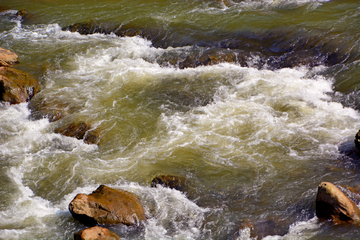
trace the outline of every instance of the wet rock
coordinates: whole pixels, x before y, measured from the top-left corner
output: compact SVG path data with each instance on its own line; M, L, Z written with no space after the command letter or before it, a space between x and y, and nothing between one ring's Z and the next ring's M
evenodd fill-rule
M98 144L100 140L100 132L96 129L92 129L94 130L87 131L87 132L84 137L84 142L88 144Z
M96 226L81 231L74 234L74 240L119 240L120 238L118 235L111 231L105 228Z
M40 85L38 81L34 78L28 74L22 71L15 69L7 67L0 67L0 101L8 102L11 104L17 104L23 102L29 101L34 95L40 91Z
M0 17L3 18L7 19L9 21L20 21L24 23L34 19L34 15L31 13L23 9L18 11L17 10L13 10L5 6L0 6Z
M334 184L327 182L322 182L318 187L318 191L316 201L316 214L319 219L330 219L337 223L346 223L344 222L356 224L360 223L360 211L356 204L351 200L338 188Z
M349 192L345 192L348 197L349 195L349 198L358 204L360 201L360 185L359 185L355 187L343 186L342 187L347 191Z
M78 139L83 139L85 135L85 134L90 128L87 124L83 122L80 122L75 124L73 123L63 127L55 129L55 133L59 133L65 136L72 137L74 137Z
M76 123L72 123L66 126L55 129L55 133L57 133L61 134L65 136L72 137L79 139L83 139L85 143L90 144L94 144L98 143L100 139L98 130L92 130L90 126L84 122L80 122Z
M155 177L152 181L151 185L152 187L156 187L158 185L162 185L160 186L167 187L173 189L175 189L181 191L186 191L188 186L187 187L187 182L186 178L177 176L167 175L162 175Z
M204 50L200 49L193 50L189 52L180 54L165 54L159 57L157 61L159 64L164 66L169 65L177 66L181 69L188 68L194 68L200 66L204 66L213 65L226 62L229 63L236 63L242 66L246 66L246 62L247 58L246 58L245 54L239 54L238 51L221 49L217 48L218 49L208 49Z
M34 20L34 14L31 13L23 9L21 10L20 10L15 14L20 17L21 17L21 21L24 23L26 23Z
M105 23L97 23L93 21L89 21L91 22L81 23L77 23L63 28L64 31L68 30L69 31L73 32L77 32L84 35L97 33L108 34L112 33L116 28L115 26L110 26Z
M11 51L6 49L0 48L0 66L8 66L19 62L19 58L18 55Z
M92 193L88 195L86 194L79 194L73 199L69 205L69 209L74 218L86 225L91 226L98 224L104 224L108 225L112 224L139 225L141 221L146 220L145 212L141 204L136 195L126 191L113 189L102 185Z
M275 219L267 219L267 220L255 222L255 221L248 220L242 224L241 228L239 229L243 229L247 228L250 229L250 238L253 239L262 239L266 237L267 236L275 236L273 235L281 236L285 235L288 231L288 226ZM238 236L235 236L236 240Z
M355 140L354 141L356 148L356 149L360 151L360 129L357 134L355 136Z
M327 32L311 33L302 32L296 29L287 31L279 30L273 30L268 32L256 33L246 31L238 32L230 32L220 31L208 33L206 30L196 29L189 29L185 26L180 26L172 25L164 29L159 29L151 27L141 27L129 25L102 23L97 23L92 21L87 23L78 23L63 28L63 30L67 30L84 34L100 33L107 34L113 33L118 36L139 36L151 40L154 47L164 48L173 47L196 46L190 50L185 57L183 53L175 54L168 54L156 60L161 64L168 64L184 68L215 64L223 62L230 62L239 64L242 66L249 66L249 62L252 67L276 69L288 67L296 67L302 65L313 67L320 65L331 66L346 61L352 52L344 46L344 49L338 47L339 43L336 38ZM192 51L195 49L200 49L200 52Z
M54 122L59 120L63 118L69 114L63 109L61 109L56 106L47 106L46 102L43 106L40 106L34 107L34 105L29 106L30 112L31 110L30 119L33 120L38 120L43 118L47 118L49 121L50 122Z
M107 23L106 22L100 23L93 21L83 23L77 23L61 28L65 31L67 30L73 32L77 32L84 35L97 33L104 34L114 34L121 37L128 37L139 36L156 42L159 39L163 38L165 33L159 29L151 28L140 27L132 25L123 24Z
M30 120L37 120L47 118L50 122L54 122L59 120L78 111L82 108L82 105L76 102L68 100L63 98L43 96L42 94L39 94L30 100L28 107L31 112L30 116Z

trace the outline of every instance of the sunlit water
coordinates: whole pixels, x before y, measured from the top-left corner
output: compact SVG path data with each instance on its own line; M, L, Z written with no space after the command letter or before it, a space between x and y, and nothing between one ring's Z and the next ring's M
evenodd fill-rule
M28 103L0 106L0 239L72 239L75 232L82 230L85 226L73 219L67 206L77 193L90 193L101 184L135 193L145 207L148 219L140 229L118 225L108 227L124 239L250 239L250 229L242 226L247 222L275 221L283 233L266 237L266 239L355 239L360 237L360 230L354 226L339 226L317 221L314 210L317 185L325 180L339 185L356 187L359 183L359 166L352 154L349 158L344 152L354 151L353 139L360 126L360 115L358 111L359 63L359 20L360 4L356 1L318 1L314 0L274 1L109 1L15 1L0 3L12 10L25 9L33 14L33 18L23 22L9 9L0 16L0 47L11 49L20 56L21 62L17 67L32 74L41 81L42 90L33 100L33 104L44 103L63 107L69 115L56 122L34 116L28 108ZM300 41L302 32L321 50L332 46L344 59L331 66L322 64L312 67L301 65L291 68L274 68L265 64L259 67L259 53L253 51L246 60L246 66L232 62L186 68L160 62L163 56L190 54L195 44L227 40L213 34L223 31L234 39L241 30L258 34L281 31ZM154 46L150 39L99 34L82 35L61 29L66 26L91 20L119 24L132 24L146 28L155 27L168 32L166 47ZM54 133L55 128L77 121L85 121L101 134L100 144L86 144L82 141ZM152 178L161 174L167 174L187 177L190 189L185 193L164 187L150 188ZM277 44L290 43L285 35Z

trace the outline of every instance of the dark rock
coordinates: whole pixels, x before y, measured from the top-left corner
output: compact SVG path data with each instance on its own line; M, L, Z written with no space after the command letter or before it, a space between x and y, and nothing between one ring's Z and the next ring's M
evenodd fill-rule
M316 214L319 219L330 219L337 223L349 223L358 224L360 221L360 211L356 204L351 200L338 188L334 184L327 182L322 182L318 187L318 191L316 201Z
M19 58L17 54L14 53L9 50L1 48L0 49L0 66L8 66L19 62Z
M23 23L34 20L34 15L31 13L23 9L18 11L17 10L13 10L5 6L0 6L0 17L3 18L4 18L9 21L20 21Z
M147 28L124 24L105 23L100 23L93 21L83 23L78 23L62 28L65 32L67 30L73 32L77 32L84 35L97 33L106 34L110 34L112 33L118 36L123 37L128 37L139 36L150 40L155 41L164 37L165 32L154 28Z
M90 130L90 126L83 122L78 122L80 123L72 124L74 123L67 125L67 126L55 129L55 133L59 133L65 136L72 137L74 137L78 139L83 139L87 131Z
M236 63L246 67L250 61L252 67L276 69L287 67L294 67L302 65L313 67L320 65L332 66L345 61L350 57L351 51L345 47L343 49L338 47L339 43L336 39L336 36L329 36L329 33L325 33L311 34L297 30L290 31L274 30L268 32L256 33L246 31L238 32L230 32L220 31L209 33L205 30L198 29L195 31L186 27L170 26L165 29L158 29L151 27L141 27L129 25L102 23L93 22L79 23L62 28L65 30L74 31L84 34L100 33L107 34L113 33L120 37L129 36L139 36L151 40L154 47L166 48L171 47L195 46L187 54L181 53L166 54L155 60L162 64L168 64L176 66L180 68L195 67L203 65L210 65L225 62ZM192 51L199 48L200 52Z
M16 15L21 17L21 21L24 23L26 23L30 21L33 21L34 19L34 14L31 13L23 9L21 10L19 10L16 14Z
M356 149L360 151L360 129L357 134L355 136L355 140L354 140L356 148Z
M8 102L11 104L17 104L23 102L29 101L35 94L39 92L40 88L39 82L34 78L28 74L22 71L7 67L0 67L0 101Z
M197 48L185 53L175 54L174 53L170 54L166 53L155 60L161 65L164 66L170 65L179 67L180 69L189 68L194 68L198 66L202 66L213 65L226 62L229 63L236 63L242 66L247 66L246 60L251 56L247 56L244 54L239 54L239 51L234 50L230 50L218 48L212 49L205 49L205 50Z
M69 205L69 209L74 218L86 225L91 226L98 224L104 224L108 225L112 224L139 225L141 221L146 220L145 212L141 204L136 195L126 191L118 190L102 185L92 193L88 195L84 194L79 194L73 199Z
M84 137L84 142L88 144L98 144L100 140L100 132L96 129L92 129L94 130L87 131Z
M66 126L55 129L55 133L57 133L70 137L74 137L80 140L80 139L84 139L84 142L88 144L94 144L98 143L100 139L98 130L91 130L91 127L84 122L80 122L76 123L72 123Z
M187 187L187 182L186 178L182 177L167 175L162 175L155 177L152 181L151 185L152 187L156 187L156 185L160 185L164 187L169 187L167 188L175 189L181 191L186 191L188 186Z
M111 231L105 228L96 226L94 227L88 228L74 234L74 240L119 240L120 238L118 235Z

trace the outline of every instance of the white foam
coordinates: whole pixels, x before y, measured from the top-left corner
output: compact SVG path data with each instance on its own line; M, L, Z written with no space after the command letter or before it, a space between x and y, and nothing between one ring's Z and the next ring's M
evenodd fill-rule
M272 10L277 8L290 7L290 8L302 6L308 4L308 8L313 10L320 6L325 2L331 1L329 0L248 0L240 1L225 0L221 1L218 1L216 6L210 1L201 3L202 5L191 10L190 13L212 14L212 15L216 14L221 15L225 13L234 12L238 12L258 10Z
M6 239L16 238L18 237L22 238L23 234L34 231L34 229L41 229L48 223L44 217L51 215L55 215L59 210L59 208L55 206L50 202L40 197L34 195L34 194L30 188L23 185L22 181L23 173L18 167L13 167L9 170L8 174L15 183L19 191L12 204L6 210L0 211L0 217L1 221L0 226L0 234L1 238Z
M318 219L319 218L315 217L306 221L300 221L293 224L289 227L289 229L288 233L283 236L273 235L264 237L263 240L303 240L308 239L314 236L320 231L321 223L319 223ZM239 235L236 240L254 239L258 239L256 238L251 238L251 229L249 228L243 228L239 230Z
M37 42L40 41L46 42L53 41L59 41L66 42L76 40L80 41L83 40L85 41L90 39L99 40L109 40L118 38L116 35L112 34L107 35L98 33L87 35L82 35L76 32L64 31L62 29L58 24L43 24L28 26L24 26L20 24L16 26L11 30L0 33L0 38L6 38L10 37L19 40L24 39Z
M43 154L47 151L47 146L55 144L54 140L63 143L72 149L82 149L79 151L92 151L96 149L97 145L90 145L83 143L83 141L53 133L51 125L47 119L41 119L36 121L32 121L28 119L30 113L27 107L27 103L22 103L17 105L12 105L0 112L0 126L3 130L1 134L3 142L0 146L0 153L5 157L19 157L23 161L27 161L31 160L34 153ZM27 155L28 153L32 154Z
M136 194L144 204L150 216L149 222L146 223L145 238L148 239L195 239L201 236L201 227L204 220L204 214L209 210L198 206L187 198L182 192L173 189L165 188L160 186L155 188L148 187L144 187L134 183L129 184L124 184L117 186L117 187ZM171 223L171 231L165 227Z
M307 69L284 69L276 71L251 69L229 64L222 64L211 67L201 67L174 72L174 77L182 75L199 76L211 73L225 78L229 76L229 85L220 86L214 97L214 103L201 107L197 107L192 111L184 113L179 112L170 115L166 114L161 115L161 127L165 128L170 137L159 144L162 151L171 152L174 148L187 145L198 146L211 146L213 152L218 152L214 159L227 159L226 164L233 164L227 156L232 155L246 155L244 148L250 148L249 154L256 151L259 142L266 140L270 146L274 144L285 144L291 146L292 137L300 137L315 144L322 143L314 152L321 150L318 154L325 153L329 149L334 152L338 143L344 140L344 138L356 131L355 126L359 119L359 113L350 108L345 108L339 103L333 102L327 93L332 92L332 81L321 77L311 79L306 77ZM287 151L294 153L296 144ZM245 140L243 134L249 134Z

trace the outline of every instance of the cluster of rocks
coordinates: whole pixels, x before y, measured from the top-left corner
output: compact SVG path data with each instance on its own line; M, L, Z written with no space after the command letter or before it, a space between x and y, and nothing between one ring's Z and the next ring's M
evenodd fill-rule
M120 239L118 235L104 227L96 226L97 225L106 225L123 224L129 226L140 226L147 218L144 208L136 195L126 191L114 189L101 185L95 191L90 194L79 194L73 199L69 205L69 209L74 218L90 228L75 233L74 238L78 240L101 239L101 240ZM316 215L320 221L326 221L330 220L336 224L354 224L356 225L360 223L360 210L354 201L343 192L340 188L329 182L323 182L318 186L318 190L315 203ZM260 239L267 236L276 235L284 236L288 231L288 226L276 219L269 219L258 222L248 220L243 223L241 229L247 228L250 229L250 237ZM177 176L167 175L159 175L152 180L151 187L161 186L183 191L188 190L188 182L186 178ZM360 194L360 189L347 187L347 191ZM360 201L360 197L356 200Z
M0 48L0 102L11 104L17 104L30 101L40 90L41 88L39 81L29 74L23 71L14 68L15 64L19 63L19 58L17 54L6 49ZM83 139L86 144L97 144L100 140L100 133L98 130L94 129L88 124L82 121L73 123L55 129L55 133L59 133L63 135L79 139ZM49 121L57 121L66 116L60 109L54 114L51 112L52 108L43 104L29 104L30 109L38 114L37 118L49 117Z
M272 55L264 55L261 66L268 64L275 68L290 67L301 65L315 66L320 64L331 65L344 61L347 57L340 52L324 53L315 45L316 40L308 39L309 44L294 47L286 51L284 46L273 46L273 40L277 37L258 37L250 36L236 36L237 40L231 39L226 42L218 41L197 44L198 50L193 51L193 54L165 54L156 60L161 64L175 65L180 68L195 67L202 65L211 65L223 62L231 62L246 66L250 53L255 52L262 54L258 45ZM101 185L90 194L79 194L69 203L69 210L74 218L89 228L74 234L74 240L80 240L99 239L104 240L121 239L117 234L105 228L97 225L106 225L123 224L129 226L140 226L147 218L145 209L135 194ZM16 104L30 101L40 90L40 83L32 76L13 67L19 62L19 57L14 53L0 47L0 102L5 102L11 104ZM324 182L319 185L316 200L316 216L321 220L330 220L337 224L353 224L358 225L360 221L360 211L355 202L336 186L329 182ZM140 36L152 40L155 46L163 47L187 45L187 42L177 42L171 39L164 42L164 36L168 34L157 29L139 28L124 25L120 27L98 24L93 22L70 25L63 30L75 31L82 34L99 33L109 34L114 33L120 36ZM100 143L100 132L83 121L78 121L55 129L55 133L84 140L85 143L92 144ZM251 238L262 238L268 235L285 235L288 229L272 219L261 222L255 222L249 221L242 226L251 229ZM155 187L160 185L181 191L187 191L188 187L187 179L182 177L167 175L159 175L152 180L151 186ZM40 102L40 104L33 104L33 111L37 114L35 118L47 117L52 122L58 121L68 114L61 110ZM355 146L360 152L360 130L355 137ZM30 15L24 11L19 11L15 14L25 19ZM239 46L249 46L249 52L244 51ZM259 43L265 40L269 41L269 47ZM348 188L348 190L358 193L357 189ZM299 60L298 56L306 56Z
M69 210L74 218L85 225L91 227L74 234L74 238L77 240L111 240L120 239L120 237L113 232L104 227L96 226L97 225L106 225L123 224L129 226L140 226L143 221L147 219L146 213L144 208L136 195L127 191L111 188L101 184L97 189L90 194L77 194L73 200L69 203ZM161 175L154 178L151 185L152 187L156 187L158 185L175 189L182 190L187 189L187 182L185 178L176 176L166 175Z

